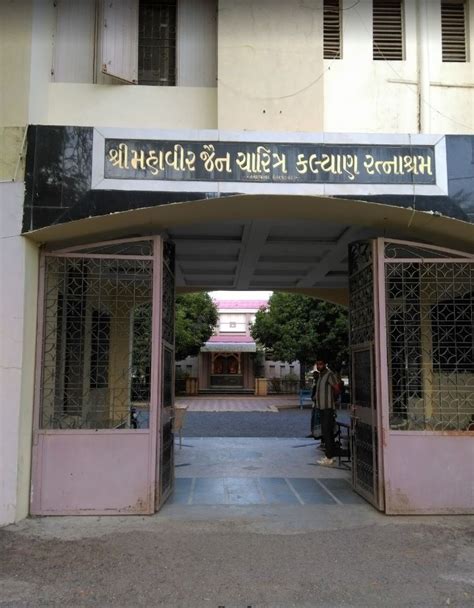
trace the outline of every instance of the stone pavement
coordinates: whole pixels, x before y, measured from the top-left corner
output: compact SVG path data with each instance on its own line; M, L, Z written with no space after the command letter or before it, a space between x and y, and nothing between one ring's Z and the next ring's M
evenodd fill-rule
M280 395L264 397L247 396L215 395L205 395L201 396L194 396L178 397L176 400L176 407L187 405L188 412L277 412L281 408L294 408L298 407L298 398L294 395Z
M366 502L352 491L350 483L350 469L344 464L328 468L317 465L317 460L323 456L318 448L319 442L305 439L263 438L184 438L182 447L175 450L176 491L169 501L169 505L286 505L290 504L299 505L317 504L326 505L363 505L370 509Z
M0 530L0 608L9 608L297 608L471 608L474 604L474 517L386 517L353 493L350 487L350 471L344 467L324 468L315 463L320 453L316 442L299 437L192 437L184 435L182 449L176 444L176 492L158 513L152 516L104 517L48 517L31 519ZM248 416L283 417L281 413L223 413L215 416L234 416L236 421ZM194 416L214 416L195 412Z
M474 517L385 517L350 491L348 470L315 466L318 449L313 441L290 438L183 438L183 448L176 448L177 493L155 516L101 517L50 517L31 519L0 530L0 608L232 608L430 608L472 608L474 601ZM182 488L194 479L194 494Z

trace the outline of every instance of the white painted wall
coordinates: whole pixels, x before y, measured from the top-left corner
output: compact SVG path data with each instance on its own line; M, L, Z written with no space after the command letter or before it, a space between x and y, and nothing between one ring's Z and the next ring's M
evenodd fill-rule
M322 41L322 0L277 0L219 0L218 38L218 124L220 129L241 130L298 131L321 131L323 127L323 64Z
M38 249L25 238L20 236L24 190L24 183L0 183L0 290L0 418L2 422L0 426L0 525L6 525L27 516L31 460L32 415L34 376L34 358L36 329Z
M78 54L82 45L80 31L90 43L90 17L75 21L74 44L56 28L57 14L50 0L12 0L0 5L0 22L8 25L2 33L4 47L0 55L1 79L12 86L2 87L1 126L20 126L19 114L26 103L29 123L170 128L216 128L240 130L417 133L421 121L425 133L471 133L474 127L474 77L472 60L462 64L442 64L440 6L438 0L405 0L405 60L386 62L372 60L372 0L343 0L343 56L341 60L324 60L322 53L322 0L218 0L218 27L216 52L215 0L182 0L178 13L178 87L150 87L119 84L109 77L99 78L100 82L110 86L93 85L81 62L73 62L73 70L66 70L67 58ZM474 0L469 1L469 57L474 55ZM424 56L426 64L420 63L419 41L424 31L427 38ZM425 28L417 27L417 1L423 9L419 11L426 24ZM425 87L420 102L418 82L420 66ZM66 30L71 31L71 20L66 18ZM218 83L215 87L216 61L218 65Z

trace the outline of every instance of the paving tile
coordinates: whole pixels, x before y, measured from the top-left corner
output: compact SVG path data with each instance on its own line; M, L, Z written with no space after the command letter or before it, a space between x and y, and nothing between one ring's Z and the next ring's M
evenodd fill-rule
M259 478L260 487L267 504L300 504L298 499L284 478L279 478L276 477L272 478Z
M317 481L311 478L289 478L288 481L294 489L305 505L306 504L316 504L333 505L338 503L317 483Z
M175 484L173 493L168 501L169 504L188 504L189 499L191 491L192 483L192 478L175 478Z
M368 504L365 500L353 491L349 482L345 479L327 478L320 478L319 481L340 501L344 504L352 505L361 504Z
M218 505L227 504L227 497L224 484L224 478L196 478L192 498L192 504L201 505Z
M224 479L224 485L227 495L228 504L249 505L265 504L265 500L263 495L260 490L258 478L233 478L229 477Z

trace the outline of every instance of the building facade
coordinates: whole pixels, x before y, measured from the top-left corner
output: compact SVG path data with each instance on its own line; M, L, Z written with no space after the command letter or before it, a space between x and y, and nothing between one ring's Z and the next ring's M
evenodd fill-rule
M472 0L285 0L80 1L14 0L0 4L2 94L0 98L2 409L0 444L1 490L0 523L8 523L36 513L153 513L172 491L173 315L174 290L285 289L350 305L354 403L354 488L385 513L473 512L473 449L472 262L474 249L473 82L474 4ZM137 400L148 408L149 429L133 429L128 411Z
M250 332L250 328L255 319L256 311L268 305L268 300L215 300L219 315L214 335L204 345L197 357L189 357L182 361L178 361L176 365L177 374L198 378L198 392L215 393L253 393L255 389L255 378L257 373L270 381L269 388L274 391L289 390L296 392L297 388L296 382L291 382L295 386L288 387L282 386L281 381L299 378L299 361L290 363L273 360L262 351L262 361L256 361L257 345Z

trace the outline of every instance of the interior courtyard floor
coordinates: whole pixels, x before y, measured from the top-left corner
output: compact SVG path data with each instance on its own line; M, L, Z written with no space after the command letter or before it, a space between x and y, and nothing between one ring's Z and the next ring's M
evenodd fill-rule
M175 449L175 491L168 501L167 505L211 506L224 505L367 505L365 501L351 490L350 465L336 459L334 467L318 466L317 461L323 456L318 443L310 439L293 438L243 437L183 437L181 444L177 438Z

